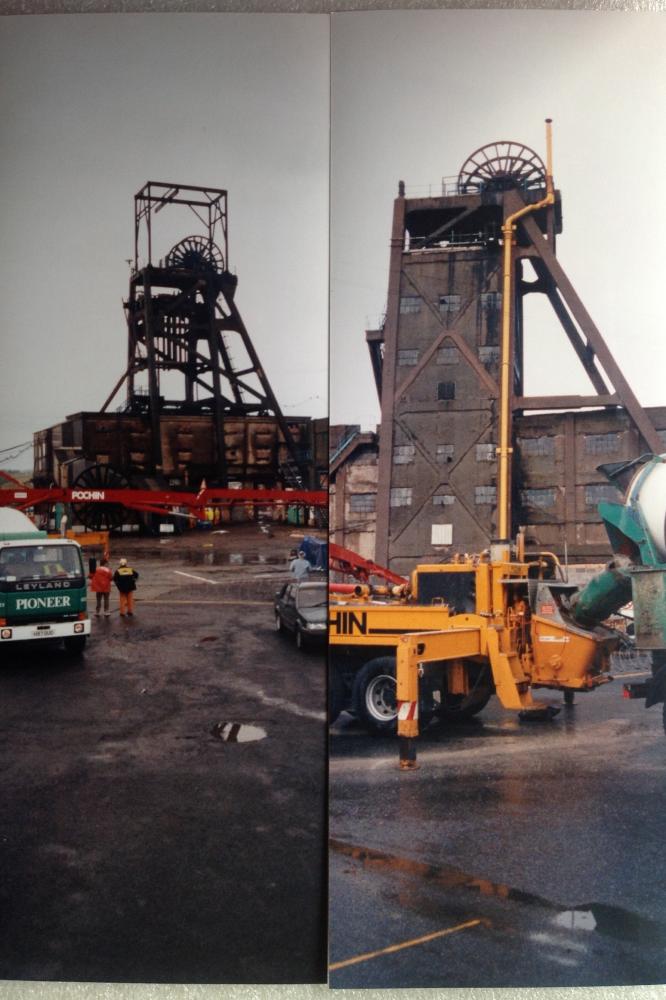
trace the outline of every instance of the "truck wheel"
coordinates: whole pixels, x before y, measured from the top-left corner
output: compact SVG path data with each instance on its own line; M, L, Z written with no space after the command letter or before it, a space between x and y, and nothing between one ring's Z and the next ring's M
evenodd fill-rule
M391 735L397 733L396 672L395 658L389 656L377 658L366 663L358 672L354 681L352 699L354 712L369 732L373 735ZM434 712L434 705L431 692L424 693L422 684L422 695L419 706L419 720L420 730L425 729L430 722Z
M333 724L341 713L345 708L346 696L346 686L343 678L335 664L331 664L329 670L328 685L329 725Z
M78 656L82 654L85 648L87 636L84 635L80 636L75 636L64 638L64 645L66 652L74 656Z
M493 693L493 689L489 674L489 669L487 665L483 665L476 673L476 677L469 695L451 694L442 689L440 704L434 708L438 718L446 722L464 721L472 718L484 709ZM472 666L478 667L477 663Z

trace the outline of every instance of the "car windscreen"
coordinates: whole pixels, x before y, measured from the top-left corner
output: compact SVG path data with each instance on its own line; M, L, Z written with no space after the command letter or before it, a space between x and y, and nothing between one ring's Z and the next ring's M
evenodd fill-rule
M302 587L298 589L296 599L297 606L300 608L312 608L326 605L327 601L327 584Z
M30 580L38 580L58 578L67 579L80 578L84 576L84 572L80 550L76 545L64 545L11 546L0 550L0 582L4 581L8 582Z

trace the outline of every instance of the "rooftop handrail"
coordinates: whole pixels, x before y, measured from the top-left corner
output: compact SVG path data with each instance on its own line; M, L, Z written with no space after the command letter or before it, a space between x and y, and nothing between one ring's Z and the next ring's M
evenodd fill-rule
M354 427L338 446L329 459L329 466L331 466L344 451L359 433L358 428Z
M469 182L461 184L459 176L452 176L442 177L440 182L417 184L406 184L405 193L407 197L445 197L478 193L482 191L486 185L482 182ZM529 182L517 185L519 190L534 190L534 184Z

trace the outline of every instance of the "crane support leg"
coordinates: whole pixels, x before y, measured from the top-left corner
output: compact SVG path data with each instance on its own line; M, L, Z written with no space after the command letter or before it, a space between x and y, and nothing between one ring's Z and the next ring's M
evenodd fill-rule
M400 759L399 764L400 770L413 770L418 767L416 756L416 739L419 735L419 680L418 645L413 636L403 635L399 641L396 653L396 693L398 713L398 738Z

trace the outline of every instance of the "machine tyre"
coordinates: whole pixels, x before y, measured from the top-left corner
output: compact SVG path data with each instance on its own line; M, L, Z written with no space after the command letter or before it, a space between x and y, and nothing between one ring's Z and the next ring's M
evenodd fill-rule
M488 665L482 665L480 674L481 682L477 681L475 689L466 696L460 695L449 695L442 690L442 701L435 707L435 713L440 720L446 722L456 722L470 719L479 713L485 708L493 693L493 688L490 678L490 671ZM481 676L486 673L485 679Z
M284 633L284 626L280 615L277 611L275 614L275 630L280 634Z
M394 735L397 731L396 674L395 659L389 655L368 661L358 672L354 681L352 696L352 704L354 712L367 730L373 735ZM434 705L431 692L422 686L422 695L419 707L419 722L421 730L425 729L432 719L434 712Z
M573 690L566 689L563 694L564 704L567 706L573 706L575 702L575 694Z
M307 645L307 641L305 635L301 629L297 624L295 634L295 639L296 647L300 650L305 649Z
M343 678L335 664L331 664L329 669L328 686L329 725L334 723L341 713L345 708L346 694L346 686Z
M76 657L83 654L86 645L87 635L80 636L75 636L64 638L64 647L66 652L71 655Z

